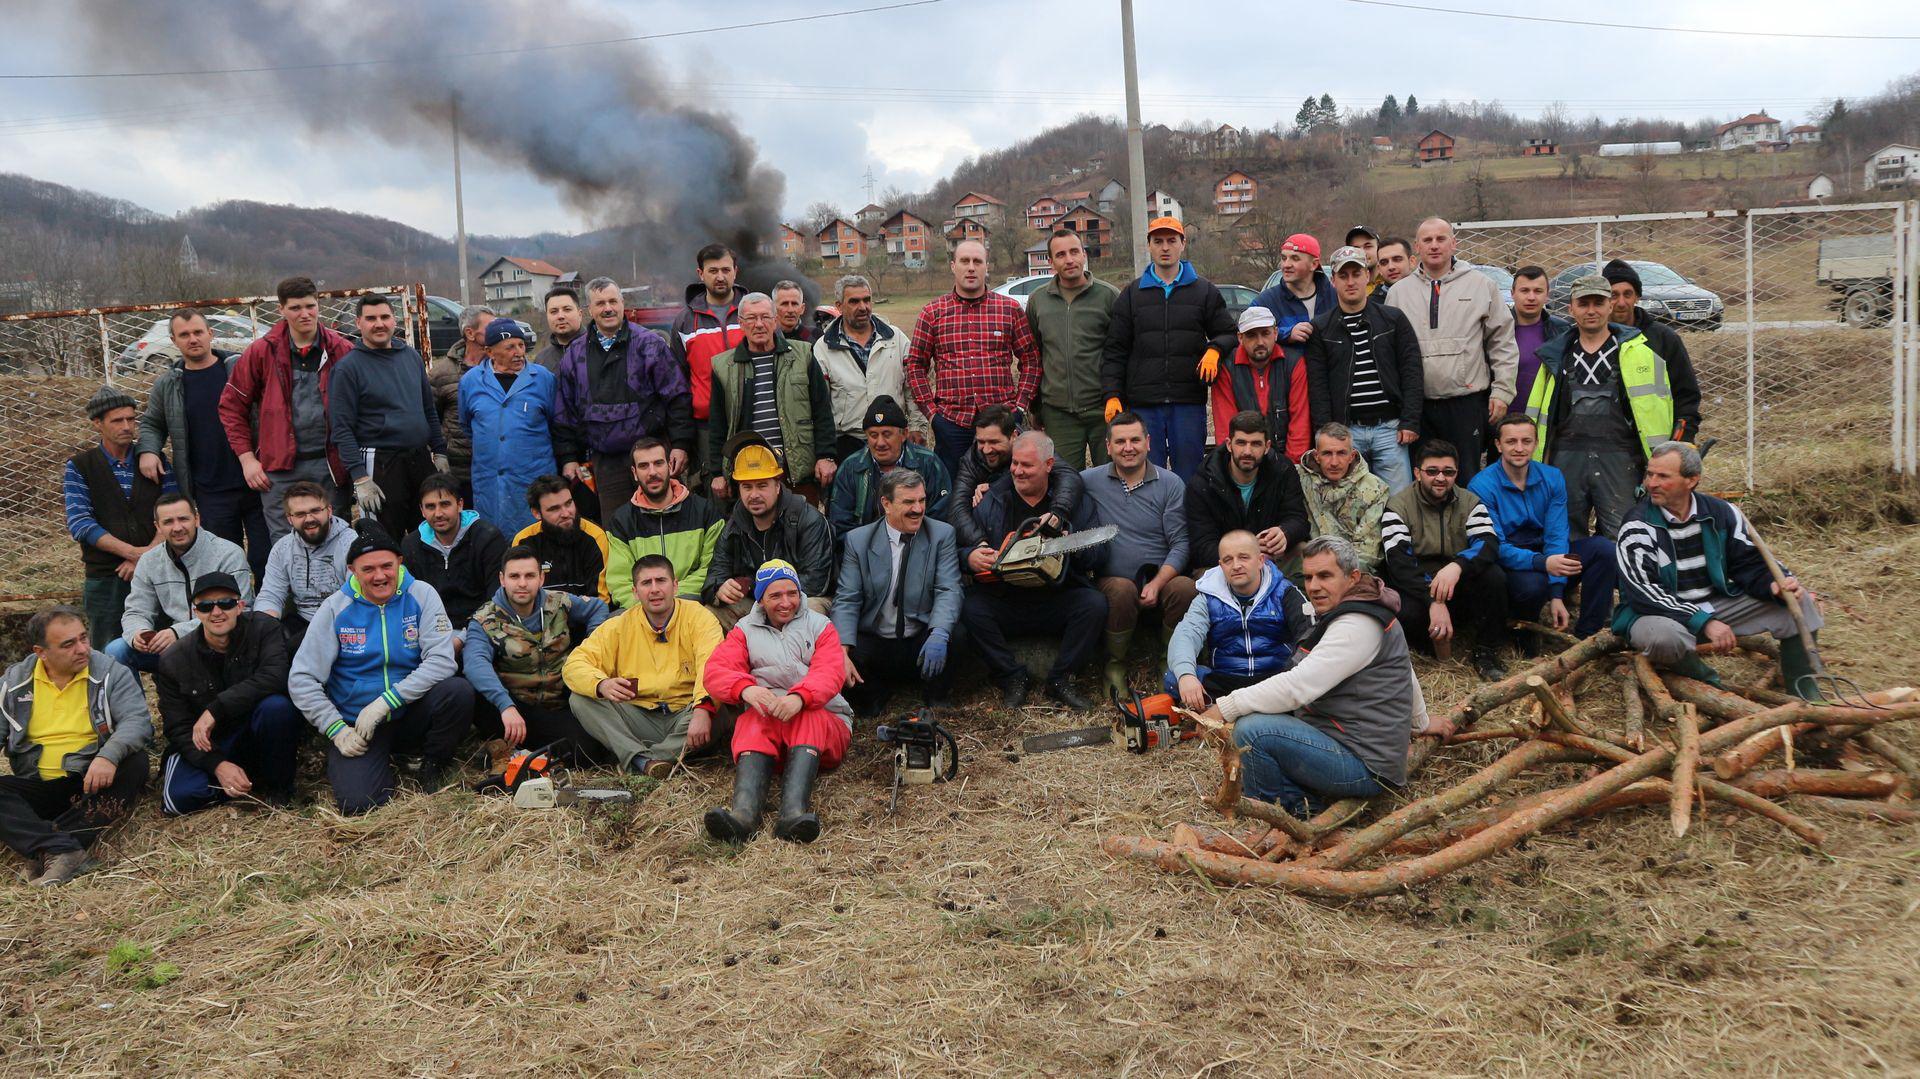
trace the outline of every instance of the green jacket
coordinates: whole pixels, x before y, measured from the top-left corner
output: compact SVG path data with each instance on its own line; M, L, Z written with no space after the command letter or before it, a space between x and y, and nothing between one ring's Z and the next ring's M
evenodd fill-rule
M671 481L666 507L657 509L630 501L617 508L605 530L609 551L605 582L614 607L622 609L633 607L633 565L646 554L664 554L673 565L681 598L699 599L715 547L726 522L707 499L690 491L679 480Z
M837 433L830 391L807 342L789 340L776 332L774 368L775 389L784 454L790 484L798 485L812 480L816 460L837 458ZM746 412L746 383L753 367L745 340L738 346L713 357L709 419L710 460L718 469L725 456L725 444L732 435L748 428L751 418Z
M1029 295L1026 311L1032 334L1040 347L1042 374L1040 397L1045 405L1075 413L1100 413L1103 407L1100 365L1112 309L1119 290L1098 278L1090 278L1089 285L1069 301L1062 293L1056 279Z
M1312 536L1338 535L1347 539L1358 548L1365 570L1376 575L1381 574L1384 564L1382 521L1390 493L1386 482L1370 472L1364 457L1357 457L1346 477L1339 481L1329 481L1320 473L1315 454L1311 452L1296 466L1308 512Z

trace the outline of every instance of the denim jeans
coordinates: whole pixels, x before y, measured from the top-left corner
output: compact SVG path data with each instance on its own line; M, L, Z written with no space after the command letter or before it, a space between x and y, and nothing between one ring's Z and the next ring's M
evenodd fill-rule
M1133 410L1142 419L1150 441L1149 461L1172 470L1183 483L1191 478L1200 465L1206 451L1207 408L1204 404L1136 406Z
M1326 801L1380 794L1384 788L1351 751L1310 724L1289 714L1252 714L1241 717L1234 727L1235 744L1246 751L1242 757L1243 793L1248 797L1277 804L1297 816L1305 816Z
M1367 462L1370 470L1387 484L1391 493L1396 493L1412 482L1412 474L1406 446L1401 445L1398 438L1400 428L1398 420L1389 419L1373 425L1350 425L1354 447Z
M112 659L137 672L150 673L157 671L160 653L141 651L133 648L130 641L123 637L116 637L101 650Z
M949 477L958 475L959 464L974 444L974 434L971 428L955 423L935 414L931 419L936 454L947 468Z

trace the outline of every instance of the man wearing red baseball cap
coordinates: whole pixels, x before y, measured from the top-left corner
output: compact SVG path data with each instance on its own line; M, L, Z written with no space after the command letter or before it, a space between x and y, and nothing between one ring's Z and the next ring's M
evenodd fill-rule
M1281 247L1280 279L1260 293L1253 304L1271 310L1275 316L1282 346L1290 360L1298 360L1312 331L1311 322L1316 316L1332 308L1336 301L1332 283L1320 269L1321 248L1316 238L1304 233L1296 233L1286 238Z

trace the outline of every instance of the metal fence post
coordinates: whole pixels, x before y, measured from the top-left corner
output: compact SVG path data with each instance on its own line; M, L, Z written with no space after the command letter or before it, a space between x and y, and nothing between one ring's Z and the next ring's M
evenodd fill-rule
M1594 221L1594 253L1595 273L1599 273L1601 268L1604 264L1604 224L1600 221Z
M1754 277L1754 230L1752 214L1743 213L1744 226L1746 327L1745 342L1747 424L1746 439L1745 485L1750 492L1755 486L1755 456L1757 420L1755 355L1755 340L1757 316Z
M113 384L113 366L110 354L110 345L107 319L105 313L96 313L101 351L103 380L109 384Z
M1900 276L1896 293L1901 296L1903 367L1906 394L1904 413L1906 422L1904 456L1907 476L1920 472L1920 385L1915 384L1920 381L1920 283L1915 280L1920 261L1920 202L1910 201L1903 205L1906 228L1905 244L1897 246L1901 252L1896 269Z
M1906 271L1907 251L1909 243L1907 215L1908 204L1903 204L1895 209L1893 254L1894 264L1894 278L1892 284L1890 329L1893 357L1891 384L1893 419L1891 438L1892 464L1896 474L1908 474L1911 470L1907 457L1907 430L1909 423L1908 359L1907 354L1908 321Z

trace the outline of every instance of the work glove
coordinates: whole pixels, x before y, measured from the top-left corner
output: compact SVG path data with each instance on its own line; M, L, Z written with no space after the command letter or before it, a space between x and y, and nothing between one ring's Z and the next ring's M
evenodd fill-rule
M361 710L354 724L355 728L363 742L370 743L379 725L387 719L392 709L384 695L376 697Z
M367 750L368 746L367 742L352 725L343 725L331 738L335 747L343 756L351 758L363 755Z
M1205 383L1211 383L1217 378L1220 356L1218 349L1209 347L1205 352L1198 363L1197 374L1200 380Z
M371 517L376 516L384 504L384 493L371 476L367 476L354 481L355 501L364 516Z
M1124 406L1119 398L1115 397L1109 397L1105 403L1104 422L1110 422L1118 414L1122 411Z
M432 463L436 472L445 473L450 472L450 459L446 454L436 453L430 454Z
M943 630L933 630L929 634L918 656L918 668L923 678L932 679L941 673L947 660L949 633Z

